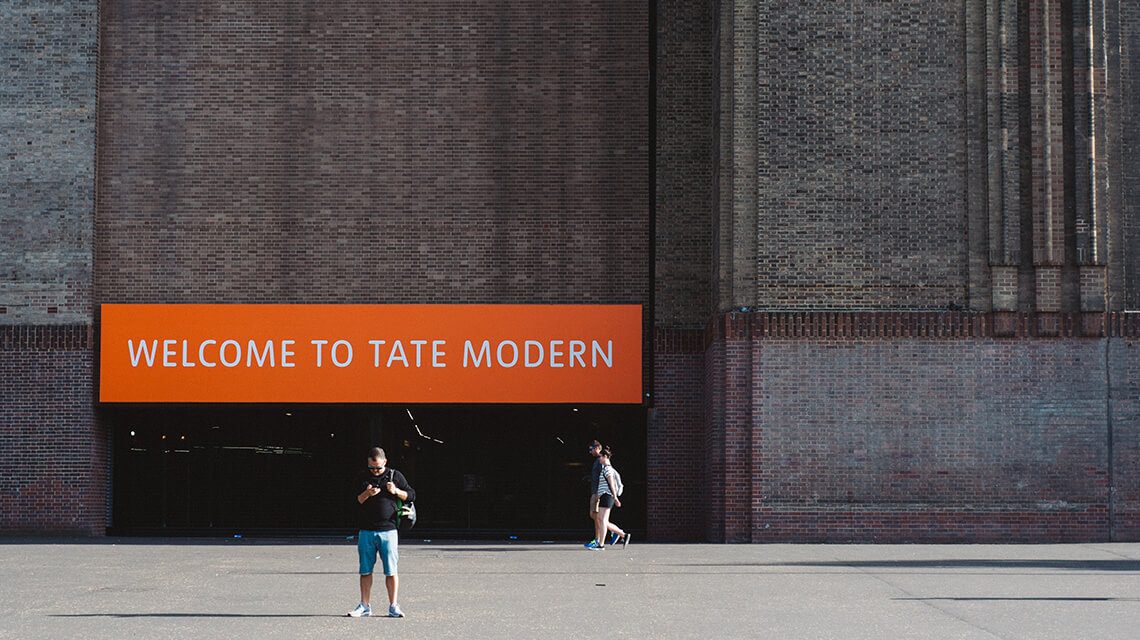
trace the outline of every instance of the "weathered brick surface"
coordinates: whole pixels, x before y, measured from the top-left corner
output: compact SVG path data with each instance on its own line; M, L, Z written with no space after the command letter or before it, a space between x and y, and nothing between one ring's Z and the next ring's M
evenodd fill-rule
M654 283L657 325L703 327L713 306L711 286L713 238L713 211L715 179L716 55L712 45L716 27L715 1L658 2L656 66L656 187L655 225L656 258Z
M734 0L719 2L717 39L719 79L713 289L718 311L761 309L764 313L713 316L705 356L705 441L710 539L736 541L786 539L1066 540L1122 537L1136 511L1124 498L1109 502L1109 485L1127 486L1134 474L1123 461L1131 456L1128 405L1113 406L1109 373L1131 385L1136 373L1105 354L1131 338L1136 322L1119 312L1134 292L1134 164L1123 160L1136 133L1136 10L1114 2L1088 7L1043 0L1021 3L906 2L890 4ZM977 313L919 313L939 309L968 309ZM1113 426L1123 440L1110 443ZM670 310L657 307L659 323Z
M53 2L29 0L5 3L0 24L0 453L0 533L35 532L102 534L106 510L106 438L96 427L93 404L91 323L93 316L92 260L96 60L97 44L97 2Z
M724 540L728 542L751 542L751 505L756 487L750 478L757 467L757 435L752 427L755 419L755 395L757 378L752 371L756 361L751 319L748 314L729 314L725 319L723 386L724 394L723 422L713 427L720 430L723 443L723 467L721 473L723 485L724 513Z
M0 324L69 324L92 321L92 221L93 209L97 1L56 2L25 0L5 3L0 28Z
M1107 64L1111 71L1119 64L1119 82L1112 82L1107 89L1113 107L1109 113L1120 120L1119 139L1110 138L1110 180L1116 178L1121 184L1108 195L1107 215L1115 217L1110 225L1109 253L1113 255L1110 292L1116 302L1111 309L1140 309L1140 162L1136 162L1135 155L1140 146L1140 4L1120 0L1109 3L1109 19L1114 21L1109 23Z
M0 531L101 532L106 507L106 442L93 407L92 306L97 302L649 302L654 384L649 426L649 533L658 540L1038 541L1140 539L1140 369L1135 315L1095 313L1137 308L1140 181L1131 154L1140 139L1140 9L1115 0L1092 7L1093 30L1072 34L1093 62L1059 60L1058 0L883 3L744 1L657 2L655 149L649 149L647 6L628 2L263 2L141 3L122 1L54 3L27 0L6 6L0 41L6 74L0 99L0 326L0 442ZM60 448L91 461L70 486L51 468ZM94 140L95 79L100 89L99 138ZM1068 97L1075 98L1073 131L1064 131ZM103 47L95 74L96 10ZM655 154L656 190L649 187L649 153ZM717 315L743 306L772 312Z
M93 402L92 372L94 355L90 326L0 326L0 441L0 533L59 533L102 536L106 521L108 481L107 437L97 424Z
M136 3L106 0L101 17L100 118L96 280L101 302L400 303L643 303L648 301L648 90L647 7L640 2L378 2L342 4L301 0L266 2Z
M756 136L759 170L755 308L764 309L946 309L950 304L965 306L964 153L964 45L962 3L943 0L895 3L850 3L800 0L750 3L760 16L756 36L759 52L756 123L734 121L722 135Z
M1113 444L1113 483L1115 488L1113 540L1140 540L1140 331L1129 337L1117 338L1110 340L1107 356L1109 360L1108 378L1111 385L1111 429ZM1140 330L1140 320L1136 324Z
M911 542L936 543L1045 543L1105 541L1109 518L1105 506L1019 509L1015 506L988 507L972 505L965 507L926 506L922 509L857 505L841 506L822 505L804 509L779 506L762 508L757 515L756 542L829 542L890 543Z
M754 372L761 380L754 424L764 432L760 446L767 462L758 471L766 504L807 503L908 504L1104 503L1107 472L1107 443L1103 429L1105 402L1103 342L1090 340L922 341L901 339L888 341L768 340L759 346L760 362Z
M1118 314L1101 323L1103 334L1083 339L1071 333L1035 337L1040 321L1020 324L1011 338L994 337L999 324L971 314L770 314L728 314L710 327L705 373L710 380L731 380L706 398L707 464L723 466L723 484L711 487L722 501L710 502L709 537L727 541L1054 541L1136 539L1138 493L1136 387L1139 376L1135 335L1140 327L1134 314ZM735 526L741 516L751 518L745 531ZM1057 326L1079 325L1059 317ZM1117 492L1115 503L1109 498L1113 483ZM752 350L739 348L742 338Z
M705 385L704 402L705 428L703 434L703 504L698 501L693 507L705 510L705 540L724 540L726 531L724 514L727 508L725 475L726 471L725 451L726 447L725 429L727 397L725 386L726 348L724 340L714 340L706 348L704 372Z
M655 335L655 354L654 397L658 399L649 413L647 434L648 450L648 528L655 541L700 541L705 539L705 527L707 523L704 427L705 365L704 332L699 330L660 330Z

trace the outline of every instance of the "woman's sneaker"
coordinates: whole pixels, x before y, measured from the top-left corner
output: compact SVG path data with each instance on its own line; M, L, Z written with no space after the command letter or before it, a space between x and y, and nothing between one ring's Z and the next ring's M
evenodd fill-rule
M389 611L389 617L405 617L404 613L398 604L390 604Z
M369 606L365 605L364 603L360 603L355 609L347 614L347 616L354 617L367 617L371 615L371 611Z
M584 544L584 547L591 550L596 549L599 547L598 542L596 539L592 540L588 543Z

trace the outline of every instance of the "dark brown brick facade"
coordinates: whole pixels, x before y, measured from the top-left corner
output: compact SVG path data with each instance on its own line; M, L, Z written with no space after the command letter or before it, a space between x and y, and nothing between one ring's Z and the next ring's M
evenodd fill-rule
M960 170L964 163L961 87L963 50L961 2L928 1L899 4L815 2L777 2L756 10L760 14L757 94L761 95L756 115L758 166L755 289L753 309L942 309L964 304L962 215L965 209Z
M100 302L391 303L646 303L648 299L648 37L645 5L621 2L389 2L334 4L312 1L151 4L102 2L98 205L95 280Z
M1121 540L1140 540L1140 322L1133 321L1134 330L1129 337L1110 341L1106 353L1109 363L1106 382L1111 390L1107 429L1111 432L1113 441L1111 462L1114 488L1114 500L1111 506L1115 538Z
M0 326L0 441L0 528L0 532L103 535L108 501L108 459L107 438L98 425L93 404L92 377L94 346L90 326Z
M1140 147L1140 101L1137 97L1140 92L1140 6L1134 3L1115 0L1106 4L1110 10L1105 36L1104 57L1107 78L1119 77L1119 84L1106 82L1104 103L1109 131L1119 131L1119 138L1110 138L1103 162L1109 181L1115 179L1120 188L1104 192L1104 198L1119 213L1108 220L1109 230L1108 237L1116 239L1107 249L1109 263L1121 266L1110 273L1109 295L1116 301L1112 308L1140 309L1140 251L1136 250L1140 243L1140 163L1135 162L1134 151Z
M655 284L656 323L672 326L703 327L714 304L709 284L713 273L713 229L712 218L715 193L715 161L716 51L711 45L716 26L716 8L712 2L659 2L657 19L656 84L656 186L655 229L656 233Z
M702 362L668 356L673 370L656 376L701 380L704 409L703 491L675 510L704 514L707 539L730 541L950 541L1136 539L1135 314L1123 314L1133 293L1135 198L1118 139L1131 140L1136 130L1135 11L1112 2L1096 5L1033 0L1026 2L914 2L881 7L863 3L718 1L715 49L720 73L715 127L717 194L709 218L713 238L712 316ZM683 329L659 303L657 335ZM662 207L659 183L658 228L681 219ZM675 421L658 409L655 428L664 434ZM679 410L675 425L690 422L689 412ZM701 211L702 202L693 197L686 210Z
M1066 3L1059 0L918 0L885 4L814 1L584 2L250 2L146 3L106 0L79 6L26 2L0 28L15 73L0 108L7 164L0 177L0 532L103 533L108 497L108 440L94 403L98 302L388 303L638 303L646 305L652 402L647 425L648 534L660 541L1063 541L1140 539L1140 206L1140 175L1131 155L1140 140L1140 11L1132 3ZM62 454L81 461L66 481L56 468Z
M1136 537L1136 464L1136 343L1140 317L1120 314L1104 319L1109 333L1097 338L995 336L993 318L950 314L738 314L726 315L710 326L704 351L706 492L693 498L687 508L709 516L704 524L708 539L731 541L1021 541L1128 540ZM935 336L923 328L932 325L960 328Z
M704 332L700 330L659 330L655 337L654 408L650 410L647 431L648 447L649 509L647 526L657 540L698 541L706 538L704 527L707 521L706 504L701 498L707 491L706 447L704 441L704 382L701 375L704 369Z
M0 65L4 70L0 84L0 454L0 532L103 534L108 497L106 437L99 431L94 408L92 320L93 316L92 250L95 165L94 157L97 51L97 2L63 3L35 0L5 5L0 22Z

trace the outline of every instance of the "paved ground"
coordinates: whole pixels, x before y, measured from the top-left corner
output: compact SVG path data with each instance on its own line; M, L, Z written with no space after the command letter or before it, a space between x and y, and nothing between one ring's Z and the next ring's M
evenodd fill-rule
M588 551L571 544L425 542L406 539L401 548L401 603L409 616L404 619L342 617L358 601L355 548L348 540L301 541L137 539L75 540L0 540L0 638L367 638L824 638L1027 638L1140 638L1140 544L1092 544L1045 546L665 545L631 544L628 550ZM382 583L377 580L376 602L384 601Z

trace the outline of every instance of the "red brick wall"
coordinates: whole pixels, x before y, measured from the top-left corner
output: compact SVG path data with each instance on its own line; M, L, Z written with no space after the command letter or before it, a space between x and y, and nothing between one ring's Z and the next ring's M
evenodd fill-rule
M1115 492L1113 508L1114 529L1113 540L1140 540L1140 314L1131 314L1135 319L1127 336L1111 340L1107 351L1109 360L1109 380L1112 388L1111 401L1111 428L1113 436L1113 473Z
M412 2L327 3L313 0L140 3L102 2L95 283L99 302L389 303L645 303L649 300L648 11L644 2Z
M705 359L703 330L657 330L655 337L654 376L653 396L657 399L649 414L647 429L648 513L647 527L654 541L703 541L706 537L705 487L707 482L705 466L706 453L703 439L704 409L703 398L707 391L704 383Z
M709 382L726 381L706 394L706 463L711 470L709 539L734 542L795 541L1023 541L1140 540L1136 507L1140 502L1140 422L1137 418L1137 321L1119 314L1100 324L1113 337L1033 336L1039 327L1081 327L1080 317L1036 317L1014 328L1010 337L995 337L995 318L979 314L734 314L722 317L711 326L705 360ZM1117 500L1110 504L1109 483L1117 485ZM1111 446L1108 419L1111 401L1113 433ZM1111 400L1106 383L1115 377Z
M705 527L705 540L725 540L725 523L724 514L726 506L725 487L725 442L724 425L726 421L727 392L725 387L726 347L724 340L714 340L706 346L704 373L704 406L705 428L703 434L704 465L703 472L706 516Z
M721 440L704 429L707 411L724 403L708 403L709 398L723 395L723 376L707 377L719 369L707 366L704 325L714 305L712 281L715 235L717 98L717 3L707 0L656 3L655 162L654 348L653 403L647 427L649 482L647 527L654 542L702 541L722 535L723 520L708 517L722 503L723 465ZM708 354L723 352L723 345L712 346ZM721 527L711 534L708 527Z
M93 406L93 346L89 326L0 326L0 435L0 533L46 533L103 535L106 519L108 464L106 436L96 422Z

